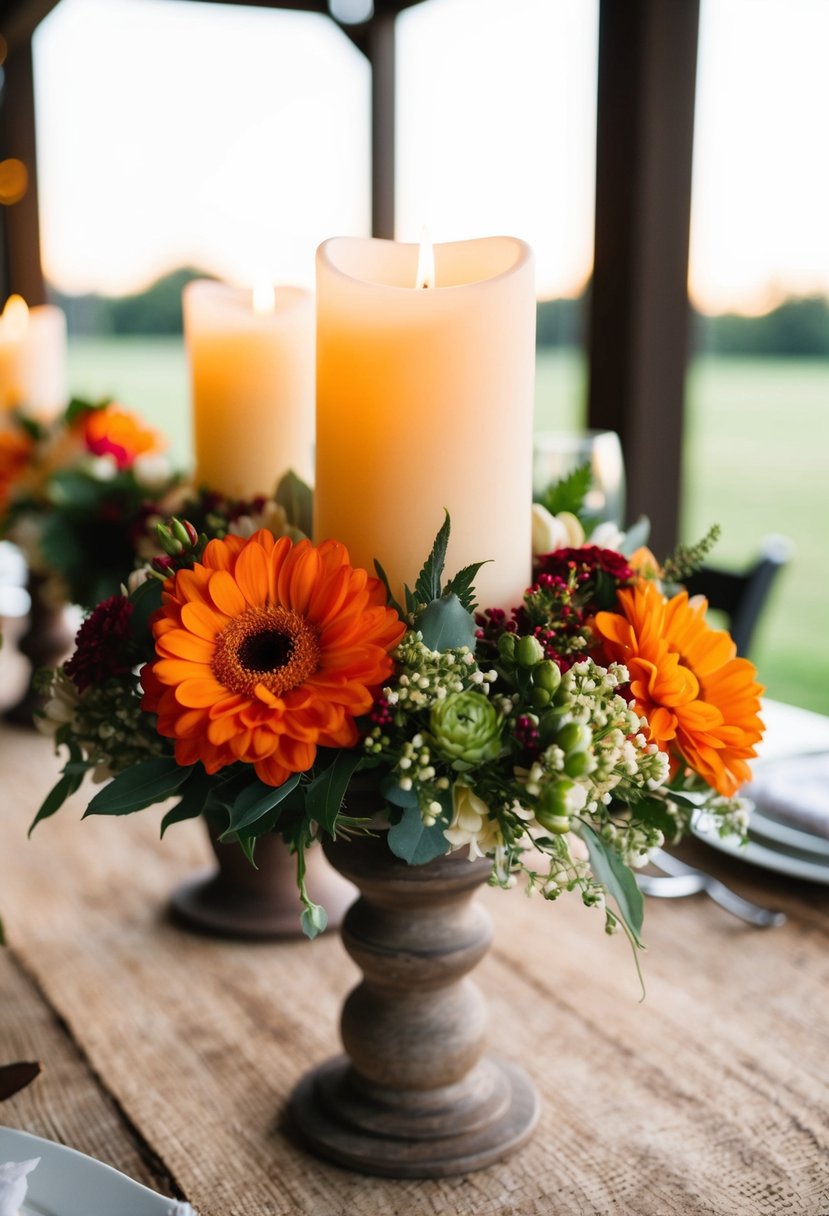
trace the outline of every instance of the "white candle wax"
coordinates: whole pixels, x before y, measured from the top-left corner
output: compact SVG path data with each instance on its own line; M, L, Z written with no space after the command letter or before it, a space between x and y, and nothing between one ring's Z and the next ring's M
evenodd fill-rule
M296 287L277 287L273 310L254 312L251 293L208 280L190 283L183 292L185 337L190 364L196 483L239 500L273 492L282 475L291 469L309 483L313 477L314 407L314 313L312 293Z
M372 570L375 556L386 570L398 598L404 581L412 585L448 508L453 520L447 574L475 561L490 559L475 582L483 606L517 605L529 581L531 564L531 496L535 302L532 254L523 241L501 237L439 245L435 248L436 286L417 288L418 246L378 240L334 239L323 244L317 254L318 305L316 540L332 536L346 543L353 561Z
M20 296L11 296L0 318L0 409L6 410L21 407L32 415L48 418L53 416L67 403L67 335L65 314L55 306L45 305L28 308Z

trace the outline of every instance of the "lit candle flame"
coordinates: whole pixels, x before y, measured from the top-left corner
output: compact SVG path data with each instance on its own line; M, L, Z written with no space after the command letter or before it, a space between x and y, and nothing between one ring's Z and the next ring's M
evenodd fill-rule
M276 307L275 290L271 283L260 282L255 285L253 289L252 296L253 312L258 315L262 315L273 313Z
M14 294L9 297L5 305L2 316L3 324L12 338L20 338L27 330L29 319L29 310L25 301L21 296Z
M427 289L435 287L435 265L434 248L425 225L422 229L418 260L416 284L417 289Z

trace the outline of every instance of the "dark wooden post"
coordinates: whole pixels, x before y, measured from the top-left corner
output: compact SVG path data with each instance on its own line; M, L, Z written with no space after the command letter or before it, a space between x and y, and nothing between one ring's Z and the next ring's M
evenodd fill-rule
M45 303L46 295L41 262L39 230L33 61L31 39L27 37L9 47L3 68L4 75L0 132L3 157L17 157L26 167L29 181L24 196L16 203L2 207L4 291L6 295L15 292L23 296L29 306Z
M646 513L652 520L652 542L656 552L668 552L676 539L680 496L681 450L689 318L687 279L696 60L700 0L602 0L600 17L595 240L595 257L589 321L589 426L619 431L626 461L629 519Z
M371 22L368 30L367 49L372 71L372 236L393 239L395 234L395 16L392 11L377 14Z

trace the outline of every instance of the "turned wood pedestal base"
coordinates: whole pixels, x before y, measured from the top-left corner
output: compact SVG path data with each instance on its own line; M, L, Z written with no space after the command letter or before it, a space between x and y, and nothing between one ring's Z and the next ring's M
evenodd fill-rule
M390 853L383 834L324 845L332 864L358 887L362 896L347 912L342 929L343 943L365 976L345 1001L340 1025L346 1054L326 1062L304 1077L293 1093L289 1113L296 1134L311 1151L360 1172L397 1177L436 1177L460 1174L492 1164L523 1145L533 1132L539 1113L539 1099L530 1079L516 1066L485 1054L487 1008L477 988L465 976L486 953L492 936L489 916L471 897L490 872L490 863L454 853L422 866L408 866Z
M485 1056L462 1083L429 1091L398 1091L368 1086L352 1067L347 1056L328 1061L304 1078L293 1094L292 1114L297 1132L309 1149L331 1160L364 1173L404 1178L453 1176L487 1167L521 1147L531 1136L539 1115L538 1095L526 1074L518 1067L494 1057Z

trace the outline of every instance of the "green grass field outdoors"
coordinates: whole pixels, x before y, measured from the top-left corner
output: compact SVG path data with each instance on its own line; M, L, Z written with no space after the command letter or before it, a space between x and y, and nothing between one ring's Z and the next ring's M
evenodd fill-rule
M762 537L770 533L784 534L795 544L794 559L782 574L762 623L752 656L770 696L829 714L829 389L829 360L699 358L691 366L683 482L682 540L697 540L713 522L721 523L723 534L713 560L735 567L749 564ZM70 380L73 393L90 398L114 395L166 433L175 462L186 467L190 456L187 369L180 339L74 339L70 346ZM535 412L538 428L577 429L584 425L586 376L583 356L573 351L548 351L539 356Z

